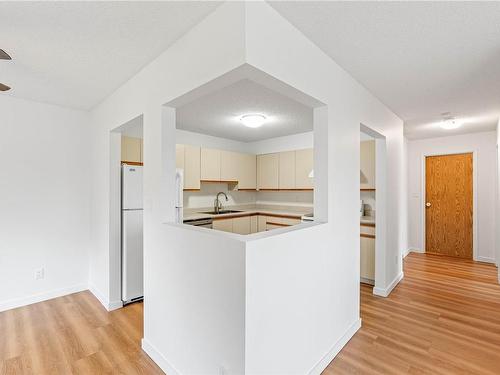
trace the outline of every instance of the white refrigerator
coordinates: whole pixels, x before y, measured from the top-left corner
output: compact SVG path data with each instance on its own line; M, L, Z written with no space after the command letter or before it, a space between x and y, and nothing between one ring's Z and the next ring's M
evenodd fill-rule
M122 165L122 229L121 234L122 244L121 249L122 277L122 302L129 303L143 298L143 179L142 166Z

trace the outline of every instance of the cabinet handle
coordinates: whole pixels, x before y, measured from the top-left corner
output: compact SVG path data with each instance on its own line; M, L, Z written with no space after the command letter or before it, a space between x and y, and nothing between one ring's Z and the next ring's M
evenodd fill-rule
M431 203L429 202L428 201L425 205L427 206L425 207L431 207Z

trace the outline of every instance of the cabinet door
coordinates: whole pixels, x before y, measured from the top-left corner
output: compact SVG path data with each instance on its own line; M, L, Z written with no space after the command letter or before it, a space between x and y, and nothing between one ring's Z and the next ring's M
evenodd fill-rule
M313 149L305 149L296 151L295 176L295 189L312 189L314 186L314 178L309 177L314 167L314 160Z
M290 226L296 225L301 223L301 219L299 218L273 218L273 221L278 223L283 224Z
M200 189L200 147L188 145L184 145L184 189Z
M251 232L251 223L250 216L247 216L243 217L238 217L233 219L233 233L244 234L242 235L250 234Z
M261 232L266 231L267 227L267 218L269 217L262 215L258 215L258 232Z
M220 151L220 181L238 181L238 172L239 166L240 154L238 153L227 151Z
M176 168L184 169L185 167L184 158L185 146L181 144L176 144Z
M360 187L363 189L375 189L375 143L374 139L369 141L362 141L360 144Z
M268 154L258 155L258 189L279 189L279 154L273 153L275 154Z
M221 154L220 150L213 149L209 149L201 148L201 180L214 181L220 181L221 179L220 169L221 165Z
M218 220L214 220L213 223L213 229L228 232L233 232L233 219L220 219Z
M286 152L279 152L279 189L295 189L295 176L296 152L294 151L290 151Z
M122 136L122 161L136 162L141 163L141 151L142 139L124 136Z
M258 216L256 215L250 217L250 233L256 233L259 231L258 228Z
M360 260L360 276L365 279L371 280L375 280L375 239L371 238L361 237L360 240L361 249Z
M256 181L257 179L256 171L257 169L257 156L250 154L238 154L238 190L252 189L250 190L256 189L257 185Z

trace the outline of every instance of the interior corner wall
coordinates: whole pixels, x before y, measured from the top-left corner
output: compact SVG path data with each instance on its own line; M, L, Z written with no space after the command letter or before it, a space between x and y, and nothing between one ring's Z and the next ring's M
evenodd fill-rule
M422 177L424 172L423 157L427 155L445 154L475 151L477 174L477 205L476 209L477 225L477 260L487 262L495 262L495 242L496 233L495 220L496 212L495 208L496 144L497 140L495 132L483 132L461 135L408 141L408 186L410 190L409 211L409 240L410 246L413 251L421 252L425 251L423 247L423 233L422 200L425 194Z
M496 237L496 262L498 269L498 279L500 284L500 119L496 129L496 165L497 169L496 178L496 185L497 189L496 194L496 225L495 229Z
M90 280L94 294L102 296L101 301L106 307L110 301L110 208L110 131L143 114L144 166L143 170L144 190L144 239L145 279L144 337L143 346L151 357L169 374L189 373L193 366L213 370L228 353L233 353L239 344L236 336L223 337L195 363L187 363L184 359L185 349L202 338L184 335L182 342L174 342L174 336L167 334L158 335L158 323L170 327L179 324L196 323L188 319L189 313L177 315L182 321L165 321L168 317L163 313L173 305L185 306L185 295L175 293L175 288L179 284L171 283L172 271L182 266L179 262L190 261L192 275L204 275L206 263L196 261L195 253L183 253L191 258L177 258L180 249L186 244L176 236L175 230L167 230L165 222L173 220L174 182L175 178L175 127L165 127L161 125L165 114L165 104L214 79L245 64L244 39L244 4L236 2L228 2L221 5L105 100L92 110L91 156L92 206L91 216L92 230ZM226 254L211 247L206 256L212 256L210 265L223 264ZM243 365L237 353L226 358L229 368L241 369ZM210 319L221 324L225 315L212 314L199 317L207 320L202 327L210 328ZM191 312L201 311L209 301L195 298L189 307ZM221 336L222 329L209 338ZM170 298L164 298L162 292L169 293Z
M359 125L363 123L385 136L387 140L388 172L387 195L392 198L387 203L387 227L392 229L387 233L386 268L387 287L396 283L402 272L401 257L405 244L401 243L406 226L401 224L404 220L406 194L403 190L404 168L403 122L278 13L269 4L262 2L247 2L246 7L246 56L249 64L311 96L325 104L328 109L328 133L326 150L315 147L315 161L326 157L327 171L328 222L325 230L311 240L307 247L317 249L324 257L316 261L326 264L324 270L310 276L318 279L318 289L328 288L331 299L327 300L314 297L321 295L320 290L313 294L301 294L297 299L294 306L299 309L314 305L317 311L329 310L332 314L301 322L301 326L293 327L293 344L288 336L282 336L284 352L277 350L271 358L260 351L257 343L247 342L246 351L247 373L265 373L264 363L276 373L320 373L344 343L343 339L353 333L352 329L359 320L359 179ZM296 248L292 242L292 236L283 236L280 242L273 242L273 246ZM309 332L319 332L314 338L315 346L311 351Z
M90 201L88 133L88 113L2 95L0 99L0 112L2 116L2 135L0 139L0 157L3 163L0 173L0 239L0 311L36 302L81 290L87 289L88 277L90 222ZM35 271L44 268L44 279L35 280Z

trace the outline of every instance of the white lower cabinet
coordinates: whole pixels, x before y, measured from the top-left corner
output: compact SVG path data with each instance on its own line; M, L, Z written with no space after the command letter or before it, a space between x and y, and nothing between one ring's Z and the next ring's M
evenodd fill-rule
M301 220L297 218L288 218L260 215L247 216L223 219L217 219L213 221L213 229L228 232L236 233L244 235L254 233L266 231L270 230L299 224Z
M257 233L258 231L258 215L254 215L250 217L250 223L251 233Z
M214 220L213 223L212 227L213 229L227 232L233 232L233 219L217 219L219 220Z
M251 217L249 216L245 216L243 217L239 217L232 219L233 221L232 225L233 229L233 233L244 234L242 235L250 234L251 232Z
M360 250L360 273L361 281L365 282L374 283L375 277L375 240L374 236L375 232L375 227L361 225Z

